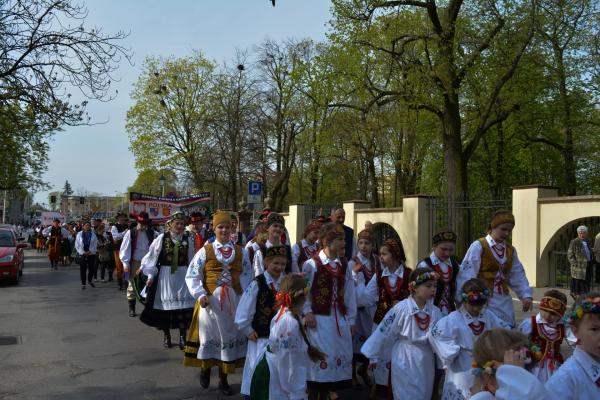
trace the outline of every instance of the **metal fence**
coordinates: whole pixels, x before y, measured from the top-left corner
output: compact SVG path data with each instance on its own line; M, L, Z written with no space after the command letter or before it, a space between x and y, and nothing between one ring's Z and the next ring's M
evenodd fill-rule
M456 255L461 257L465 254L467 249L471 242L484 235L492 215L496 210L512 210L512 199L508 197L504 199L473 200L467 201L458 201L450 202L449 198L435 197L430 199L428 206L430 228L430 232L434 233L445 228L449 228L455 231L459 236L457 244Z

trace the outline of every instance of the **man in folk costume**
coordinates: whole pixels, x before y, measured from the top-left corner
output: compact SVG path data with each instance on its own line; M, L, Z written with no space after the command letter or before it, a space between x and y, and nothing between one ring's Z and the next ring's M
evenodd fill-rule
M149 214L143 211L134 219L138 222L136 228L127 230L123 238L119 254L124 269L124 273L127 277L128 283L127 292L126 296L129 304L129 317L136 317L135 305L136 307L136 294L134 290L133 279L139 272L141 261L148 252L151 244L158 234L150 227L150 221Z
M313 221L306 226L303 239L297 243L292 248L292 267L294 271L302 271L303 266L306 261L314 257L321 249L318 239L320 233L321 225L317 221Z
M188 263L194 254L192 238L185 231L185 215L181 212L175 212L168 221L165 233L158 235L152 242L147 253L141 261L142 272L147 276L146 291L147 289L146 305L140 316L141 322L164 331L163 346L167 348L171 347L171 340L170 329L179 329L179 346L183 351L185 339L185 333L191 321L195 301L188 291L185 279ZM144 233L140 232L136 235L140 237Z
M265 260L266 268L265 272L254 279L245 291L241 298L236 312L235 323L238 328L248 339L248 348L243 373L241 394L245 396L251 396L251 385L256 367L266 351L269 340L271 321L275 314L276 297L283 277L288 258L286 246L279 245L267 248Z
M353 337L353 380L354 386L358 389L363 387L359 384L356 374L360 375L366 385L370 387L372 383L367 373L368 361L360 351L361 347L372 332L373 324L373 320L377 306L376 304L358 306L357 310L356 327L356 333ZM371 230L366 229L359 232L357 243L359 252L349 261L349 267L352 271L355 286L363 285L367 285L377 272L381 270L381 265L379 257L373 251L373 238ZM356 370L358 363L363 364Z
M60 219L54 219L52 225L45 228L42 232L44 237L48 238L48 245L47 243L48 251L48 257L50 261L52 269L57 270L58 268L58 263L61 257L61 246L62 240L68 238L70 234L68 230L60 226Z
M125 234L129 228L129 219L127 215L120 211L117 215L117 222L111 229L111 233L114 245L114 251L115 267L116 275L119 287L119 291L125 289L126 284L123 278L124 276L124 268L120 258L120 248L122 244Z
M516 249L506 242L515 225L514 215L507 211L498 211L493 215L488 228L488 235L472 243L467 252L460 267L456 282L457 287L462 287L467 280L474 278L478 278L484 281L491 293L491 297L488 308L513 329L515 326L515 317L512 299L509 288L513 290L522 302L522 308L524 312L529 311L532 306L532 290L530 286L523 267L517 255ZM457 293L456 300L461 301Z
M230 242L231 222L230 212L218 211L213 217L216 240L212 243L206 244L194 257L187 270L186 281L190 293L197 300L194 311L193 323L188 332L183 365L201 367L200 383L203 388L209 388L211 367L219 367L219 388L226 396L234 393L228 383L227 375L234 372L236 368L243 366L247 347L247 338L235 327L234 320L239 299L252 278L252 269L247 255L241 247Z
M203 246L207 238L205 237L204 226L205 219L204 215L199 212L193 212L190 217L191 217L191 223L188 230L192 236L194 240L194 248L197 253Z
M267 228L268 238L265 244L265 250L276 245L285 245L287 249L288 259L288 263L285 270L286 273L295 272L299 272L292 264L292 254L291 249L283 240L282 236L285 231L284 220L283 216L272 211L267 218ZM264 257L263 248L259 252L255 253L253 265L254 272L254 276L257 276L263 273L265 268L264 261Z
M456 310L455 300L456 292L456 277L460 267L459 262L455 259L454 254L456 246L457 235L453 232L449 230L442 230L434 235L432 239L433 245L432 253L418 264L417 268L429 267L435 270L439 275L437 291L434 300L434 304L441 310L443 317Z
M308 378L309 398L313 399L338 398L337 391L351 385L352 371L352 333L355 324L357 307L352 273L344 256L345 242L343 229L339 224L329 223L324 226L320 236L323 249L314 257L305 263L303 269L311 293L304 306L305 321L308 328L309 341L326 354L326 359L319 362L312 362L309 367Z

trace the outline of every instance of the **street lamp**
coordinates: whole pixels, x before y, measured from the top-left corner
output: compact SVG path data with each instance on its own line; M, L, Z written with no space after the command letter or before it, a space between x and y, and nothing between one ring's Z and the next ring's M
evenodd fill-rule
M159 179L159 181L161 188L161 197L164 197L164 192L166 179L162 173Z

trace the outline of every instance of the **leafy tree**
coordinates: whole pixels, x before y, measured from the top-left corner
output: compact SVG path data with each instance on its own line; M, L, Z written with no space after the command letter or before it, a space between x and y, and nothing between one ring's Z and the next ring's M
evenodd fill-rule
M127 192L135 192L152 195L159 196L161 195L160 177L163 176L165 179L165 185L164 190L165 194L172 192L179 192L177 185L178 180L176 174L171 170L165 169L161 170L147 169L140 172L132 186L128 187Z

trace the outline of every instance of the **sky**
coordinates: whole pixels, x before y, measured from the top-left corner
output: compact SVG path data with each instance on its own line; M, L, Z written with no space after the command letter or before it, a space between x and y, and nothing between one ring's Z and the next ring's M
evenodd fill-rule
M128 95L140 72L144 58L148 56L188 56L195 50L201 50L206 57L220 63L231 60L237 48L248 49L266 39L281 40L289 38L309 38L320 40L325 38L331 5L329 0L278 0L273 8L270 0L83 0L89 12L85 25L89 28L93 26L99 27L106 33L122 30L131 34L121 43L133 52L132 65L123 60L115 74L119 79L110 90L118 92L117 98L107 103L91 101L88 110L93 122L108 122L91 126L66 127L51 138L48 169L42 178L51 185L51 190L36 193L35 202L48 203L48 192L53 191L62 191L65 181L69 181L76 194L86 191L110 196L125 192L137 176L125 126L126 111L133 105Z

